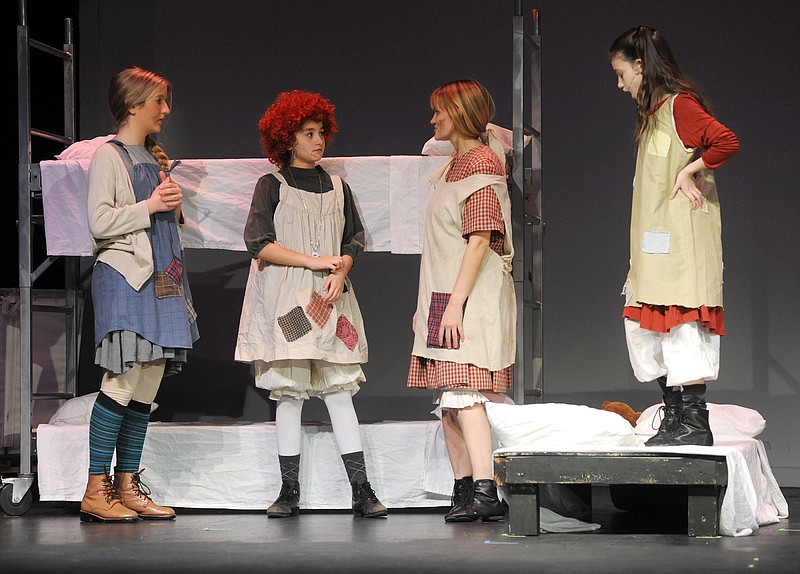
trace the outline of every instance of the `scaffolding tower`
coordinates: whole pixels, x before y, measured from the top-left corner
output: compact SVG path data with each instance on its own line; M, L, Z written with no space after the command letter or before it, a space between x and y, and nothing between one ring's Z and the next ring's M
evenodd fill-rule
M7 515L22 515L29 509L33 500L33 456L32 401L38 399L65 400L75 396L77 373L78 342L77 290L79 270L79 259L74 257L64 257L65 276L64 305L34 305L32 289L38 278L60 258L49 256L38 262L34 261L33 238L36 229L43 229L44 217L41 207L42 191L38 164L33 163L32 146L34 137L59 143L66 147L75 141L76 130L75 105L75 76L72 19L64 19L64 46L58 49L31 38L27 21L27 8L25 0L19 0L17 39L18 102L18 168L19 304L20 326L19 362L20 372L20 462L18 476L1 479L0 506ZM35 393L32 388L33 354L33 311L62 313L66 322L66 387L64 393ZM63 61L63 134L56 134L31 127L31 49Z

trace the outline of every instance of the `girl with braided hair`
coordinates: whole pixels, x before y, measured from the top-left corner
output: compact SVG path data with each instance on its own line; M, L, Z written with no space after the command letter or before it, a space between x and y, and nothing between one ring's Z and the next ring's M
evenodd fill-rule
M141 479L139 465L153 402L164 376L179 372L186 361L187 351L199 337L189 286L184 270L180 237L183 220L181 188L171 180L169 158L154 138L170 111L171 85L164 77L138 67L125 67L110 80L109 103L116 125L116 137L95 150L89 169L88 220L96 257L92 279L96 350L95 361L105 371L90 419L89 440L89 477L80 512L81 521L126 522L142 519L175 519L175 510L154 503ZM115 451L117 460L112 482L109 471Z

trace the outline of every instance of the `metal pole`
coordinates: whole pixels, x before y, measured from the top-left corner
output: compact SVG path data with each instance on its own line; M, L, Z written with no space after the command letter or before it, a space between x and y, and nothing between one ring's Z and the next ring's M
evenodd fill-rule
M516 0L513 22L513 79L512 102L513 143L511 181L511 197L513 217L514 259L514 278L517 295L517 349L514 374L514 399L518 404L541 399L543 392L542 324L541 286L542 278L541 238L542 230L540 203L541 159L541 48L539 32L539 12L535 9L524 15L521 0ZM526 31L526 25L532 26L533 35ZM530 137L530 143L525 147L525 137Z
M511 183L512 225L513 241L514 245L513 274L515 285L517 305L516 356L514 371L514 383L513 398L515 403L522 405L525 401L525 391L530 385L531 365L528 344L528 330L525 324L524 299L525 291L524 284L525 278L524 211L524 163L523 142L525 78L524 68L525 35L521 0L515 0L513 21L512 112L513 139Z
M540 401L544 394L543 315L543 279L544 275L543 246L545 225L542 216L542 118L541 114L542 98L542 42L540 32L540 11L535 9L531 11L532 25L532 32L529 38L531 48L530 61L531 91L529 95L530 111L530 123L529 130L531 138L526 156L530 162L528 176L528 194L526 198L526 229L529 233L526 245L530 250L531 281L525 285L529 290L526 297L527 309L531 316L530 322L532 327L532 381L528 396Z
M66 323L66 381L65 394L75 397L76 391L78 352L78 305L77 288L80 270L78 257L65 257L65 291ZM75 68L72 20L68 17L65 21L64 37L65 35L64 52L67 55L64 60L64 135L71 142L76 141L75 86Z
M25 1L20 1L20 17L21 25L17 25L18 112L18 148L19 152L18 165L18 224L19 246L18 254L19 272L20 354L20 477L31 477L31 399L32 371L31 334L32 316L31 293L31 262L32 258L31 239L31 195L29 189L29 176L31 159L30 86L30 71L29 32L25 20Z

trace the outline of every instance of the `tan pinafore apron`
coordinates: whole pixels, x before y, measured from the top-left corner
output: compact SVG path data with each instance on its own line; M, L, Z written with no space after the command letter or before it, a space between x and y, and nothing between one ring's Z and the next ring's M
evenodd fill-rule
M368 362L368 349L361 312L350 279L345 280L345 291L334 304L321 302L321 290L328 273L299 267L270 264L260 269L260 260L254 259L251 264L244 297L234 359L243 362L269 362L286 359L316 359L338 364L355 364ZM322 256L339 255L344 224L342 180L331 174L334 190L320 194L300 190L289 185L281 175L276 173L275 177L281 182L279 203L274 214L276 243L290 250L310 255L316 246Z
M514 363L516 347L516 300L511 268L513 253L511 211L505 178L497 175L476 174L455 182L446 182L443 176L449 166L450 161L431 177L435 190L427 209L423 252L421 262L415 336L412 354L419 357L473 365L493 371L498 371ZM491 249L487 249L477 278L465 306L463 318L464 339L458 350L429 346L429 321L434 315L431 311L431 301L450 294L457 278L467 243L461 235L464 204L471 193L491 185L499 200L505 227L504 255L500 256Z
M694 176L705 198L705 208L692 209L691 201L680 191L672 201L669 196L678 173L696 157L696 149L684 147L676 131L673 114L674 95L655 112L652 126L642 139L638 152L633 194L630 235L630 268L623 291L626 298L626 306L640 306L644 303L655 305L677 305L690 308L722 306L722 254L720 206L712 170L702 170Z

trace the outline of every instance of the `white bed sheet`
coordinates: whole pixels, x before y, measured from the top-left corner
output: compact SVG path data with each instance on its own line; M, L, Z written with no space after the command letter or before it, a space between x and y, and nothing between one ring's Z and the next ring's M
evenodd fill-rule
M725 456L728 470L728 484L723 497L720 515L720 534L724 536L745 536L753 534L760 526L777 523L780 519L788 517L788 505L771 470L763 443L756 438L715 436L715 445L711 447L692 446L668 447L621 446L572 449L568 448L549 449L519 448L497 448L495 453L544 452L555 450L566 453L573 452L661 452L673 454L699 454Z
M367 250L406 254L421 253L425 211L432 189L429 178L448 158L440 156L374 156L323 159L320 163L329 173L340 175L351 186L365 229ZM259 177L278 169L266 159L185 159L173 173L173 180L180 185L184 193L183 210L187 221L183 235L183 247L245 251L242 235L254 187ZM92 245L87 220L87 196L89 159L41 161L40 165L47 252L49 256L92 256Z
M150 423L142 458L143 480L152 489L154 499L174 507L262 510L277 496L281 482L278 464L274 422L222 424L180 423ZM449 506L453 480L439 420L361 424L361 433L370 480L382 501L390 508ZM755 438L718 436L713 447L659 447L559 448L558 452L583 451L612 452L661 452L675 454L707 454L727 457L728 483L721 505L720 534L727 536L744 536L788 516L788 505L771 470L763 443ZM44 501L79 501L83 496L88 465L88 424L40 424L36 430L39 498ZM346 475L330 425L304 423L301 468L301 507L309 509L349 509L351 502ZM543 452L535 449L498 448L494 452Z
M281 484L274 422L241 424L150 423L141 462L143 469L142 479L159 503L181 508L264 510L278 495ZM449 506L453 480L446 454L438 420L403 422L384 422L360 425L369 480L382 502L390 508ZM86 485L88 463L88 424L44 424L37 427L38 488L41 501L80 501ZM304 424L300 472L301 486L300 507L308 509L350 509L351 492L331 426Z

